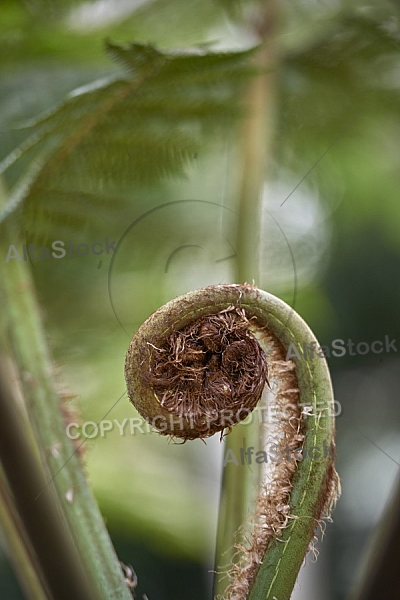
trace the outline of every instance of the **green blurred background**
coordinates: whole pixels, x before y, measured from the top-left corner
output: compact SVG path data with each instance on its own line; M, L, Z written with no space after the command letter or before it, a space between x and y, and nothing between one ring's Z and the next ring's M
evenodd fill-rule
M263 197L261 275L257 285L287 300L311 326L321 343L329 346L336 339L370 342L388 337L400 341L400 257L399 148L400 46L399 5L393 2L296 2L280 2L274 98L272 133ZM189 120L182 107L198 101L189 81L175 79L151 114L135 113L157 134L167 123L193 141L179 170L160 174L151 145L143 160L149 175L130 184L129 175L118 177L118 157L104 135L104 157L94 177L77 174L72 184L61 170L54 175L66 196L59 201L50 180L45 204L65 217L47 221L34 212L35 195L27 199L30 209L21 221L19 248L26 239L71 240L73 244L121 240L110 271L111 254L33 262L32 268L49 340L63 386L77 395L72 404L79 412L79 421L100 421L124 391L123 359L131 336L150 313L174 296L206 284L235 281L235 233L237 229L237 193L240 177L241 111L230 113L236 89L218 90L221 113L212 115L206 101ZM59 2L40 1L3 2L0 9L0 103L1 159L27 138L18 125L59 103L73 89L103 77L120 75L123 69L104 52L104 41L152 43L164 49L195 47L215 50L242 50L259 42L252 26L265 3L194 0ZM116 428L85 443L86 470L121 560L133 566L139 578L138 597L147 594L149 600L184 598L210 599L222 449L218 438L175 445L153 433L120 435ZM344 491L320 550L320 560L302 573L295 598L340 600L346 597L357 579L363 556L397 475L400 458L399 357L395 352L329 358L336 398L343 410L337 420L338 467ZM0 557L0 597L15 600L22 597L4 548ZM138 416L124 395L107 418L122 420ZM4 178L11 190L35 154L6 171ZM102 201L86 206L80 202L80 193L90 193ZM286 198L327 149L331 148L290 197ZM65 114L62 126L74 127Z

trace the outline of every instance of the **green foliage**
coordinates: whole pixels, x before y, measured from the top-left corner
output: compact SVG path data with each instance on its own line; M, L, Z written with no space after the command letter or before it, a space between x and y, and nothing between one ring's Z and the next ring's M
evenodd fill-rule
M398 35L395 4L375 1L368 8L355 1L342 5L335 3L287 3L287 19L295 21L289 30L285 22L282 28L277 117L275 123L275 152L272 158L280 182L290 180L289 193L352 118L352 124L299 189L314 198L320 208L331 201L336 213L327 222L327 246L331 227L332 239L321 267L325 279L313 278L308 289L299 289L295 306L325 343L334 338L379 339L380 334L399 331L393 274L398 266L400 205L398 201L398 137L399 95L397 78ZM20 217L22 235L28 223L29 240L41 230L53 239L66 239L76 230L82 242L102 240L105 234L118 238L128 223L154 205L187 197L223 200L233 207L236 170L230 165L228 194L220 184L226 176L226 155L217 155L213 145L202 145L209 132L223 131L233 158L238 135L227 137L217 117L198 110L204 83L191 85L183 70L170 84L160 78L163 70L142 81L130 95L135 107L130 132L146 127L163 137L170 122L193 142L179 169L138 181L130 176L127 154L118 158L117 171L107 163L107 143L117 143L118 110L104 117L102 132L105 170L92 179L77 161L85 143L76 149L78 179L63 183L64 168L60 166L31 195L42 166L62 147L65 138L91 115L90 101L97 111L98 96L111 94L123 80L130 81L141 68L144 54L155 55L149 46L138 45L132 67L123 48L112 54L125 68L123 76L110 78L96 91L87 89L74 99L69 97L35 124L2 139L2 157L28 135L31 145L6 171L7 181L14 186L9 208ZM98 30L72 32L60 21L35 21L35 28L17 17L17 6L0 10L0 34L3 130L14 124L6 114L30 116L55 103L73 88L107 74L107 55L101 52L100 40L107 36L114 40L152 41L163 47L197 43L217 38L227 46L239 37L216 26L222 24L206 0L156 0L119 24L106 25ZM153 435L119 436L116 428L113 437L95 439L86 457L88 470L111 527L169 553L172 548L202 557L212 534L206 527L210 499L202 495L206 486L193 467L202 449L177 448L174 462L170 456L175 447L162 445ZM100 420L124 389L121 362L128 341L112 315L104 283L106 266L93 257L33 262L38 292L45 309L47 328L57 359L72 390L78 393L83 420ZM132 330L154 309L165 302L175 280L167 272L156 251L160 245L159 230L169 242L168 250L189 242L176 236L182 222L193 225L188 235L199 229L197 219L172 216L168 222L161 213L135 237L136 248L143 252L152 243L160 271L139 271L137 256L127 268L125 302L133 316ZM293 247L297 269L303 260L296 242L296 225L275 214ZM193 255L179 263L179 280L192 286ZM290 212L296 206L299 220L308 216L301 195L294 194L282 208ZM131 417L130 407L122 399L110 418ZM191 171L192 157L200 143L205 161ZM280 269L280 261L269 262L266 286L271 289L270 275ZM207 98L220 98L216 85L207 87ZM287 302L293 302L292 278L287 281ZM93 235L83 237L81 231L87 226L99 228ZM314 248L305 246L305 262L313 257ZM346 358L332 361L335 369L342 368ZM209 284L218 265L210 262ZM126 171L125 181L117 175L118 168ZM176 60L187 56L161 53ZM375 314L385 315L385 328ZM188 180L173 180L187 172ZM150 151L143 163L154 161ZM229 256L230 250L212 258ZM33 134L43 137L37 144Z
M6 70L11 66L26 66L27 61L31 63L37 60L44 61L49 69L55 62L59 68L66 61L72 61L74 69L78 70L82 63L91 64L93 69L104 63L103 41L106 36L116 40L135 40L143 43L154 42L163 47L186 47L208 40L207 36L210 28L220 27L226 20L224 10L213 0L152 0L130 3L113 0L92 3L81 0L27 0L24 4L18 0L4 0L0 14L0 50L2 57L0 69Z
M375 99L379 94L379 102L385 102L384 110L397 108L398 92L394 85L393 74L393 63L399 60L400 42L400 29L393 21L391 25L385 18L375 20L370 18L350 15L343 17L331 27L329 32L321 38L314 41L306 47L291 53L286 58L287 83L297 84L297 98L305 103L298 109L304 109L309 106L313 96L324 110L324 120L320 119L320 115L309 109L304 114L310 118L306 126L318 130L321 126L325 128L343 124L350 108L361 108L361 104ZM335 107L332 111L332 120L325 117L326 108ZM359 107L353 105L359 101ZM296 75L298 80L292 80Z
M301 178L324 153L334 141L339 140L307 179L308 185L315 185L321 198L331 205L336 205L335 195L341 195L341 187L345 184L353 185L360 172L355 166L360 152L376 152L379 161L379 144L385 144L382 136L377 139L374 129L378 130L397 123L400 97L396 72L399 64L400 48L400 30L395 20L389 20L387 14L368 16L344 14L332 23L324 34L285 56L282 74L281 114L279 128L280 148L278 161L279 167L293 173L294 179ZM361 138L365 141L363 146L356 142ZM356 145L358 154L353 154Z
M0 221L19 208L22 230L28 222L34 235L39 235L45 227L70 223L78 228L93 217L89 209L84 213L79 208L83 202L95 211L123 193L137 185L148 185L170 177L184 177L187 166L199 150L201 140L215 136L232 124L242 113L239 100L240 85L255 73L247 63L254 50L234 53L210 53L206 51L163 53L152 45L132 44L126 47L107 42L106 50L126 71L124 75L105 78L71 92L63 102L22 126L30 135L19 148L4 159L1 170L7 169L28 155L31 161L30 167L16 183L7 205L0 216Z

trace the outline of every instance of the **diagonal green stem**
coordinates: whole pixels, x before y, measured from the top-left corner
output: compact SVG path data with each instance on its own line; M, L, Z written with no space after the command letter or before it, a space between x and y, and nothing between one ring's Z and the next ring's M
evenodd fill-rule
M3 365L0 370L0 403L2 417L0 423L0 457L5 476L0 477L3 521L8 534L9 548L14 551L14 560L23 585L30 584L29 596L35 589L35 594L40 593L39 598L53 598L59 600L72 598L83 600L95 597L90 588L72 540L51 490L33 507L33 499L46 486L46 478L35 449L32 445L24 415L17 405L16 398L9 384ZM11 489L13 500L11 504Z
M6 263L5 258L10 245L17 243L18 235L12 222L8 219L1 225L0 255L3 314L7 320L10 346L20 375L23 394L41 457L48 473L48 479L55 478L37 499L31 497L32 511L51 491L51 487L56 490L60 507L79 555L82 567L88 578L93 597L99 600L131 600L131 595L125 583L120 566L97 505L88 486L79 458L74 452L74 447L66 434L64 422L60 409L60 400L52 381L53 368L46 344L44 330L39 316L40 312L27 262L14 259ZM4 190L0 190L4 198Z

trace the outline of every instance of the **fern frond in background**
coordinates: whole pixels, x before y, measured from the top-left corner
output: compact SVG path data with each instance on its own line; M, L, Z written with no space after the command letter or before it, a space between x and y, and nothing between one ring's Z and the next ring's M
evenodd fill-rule
M118 197L139 185L147 185L172 176L184 177L186 168L199 150L201 140L215 136L230 127L241 114L239 93L241 85L255 72L247 63L254 50L234 53L208 53L200 50L195 53L163 53L151 45L132 44L126 47L107 43L107 52L125 68L126 75L98 81L71 92L64 102L24 125L29 135L22 147L3 160L3 170L21 159L27 151L35 168L28 181L17 182L8 202L2 213L3 218L18 208L20 213L22 231L29 224L32 235L38 235L60 223L66 228L71 221L76 229L85 224L85 213L78 209L81 202L95 210L105 205L110 195L118 201ZM86 210L86 222L94 216L90 210Z

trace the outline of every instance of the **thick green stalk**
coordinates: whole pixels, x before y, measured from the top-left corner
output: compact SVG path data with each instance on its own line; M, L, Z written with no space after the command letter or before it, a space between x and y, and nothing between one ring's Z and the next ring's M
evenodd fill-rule
M87 484L81 463L66 433L64 421L60 409L60 400L52 381L53 368L45 340L45 334L40 318L40 309L37 302L28 262L13 259L6 263L5 259L10 245L19 243L19 238L10 217L1 227L0 253L3 314L7 320L10 345L21 379L22 390L43 463L47 466L48 480L54 478L48 488L44 489L38 498L31 498L32 508L55 488L59 504L80 557L81 564L87 575L94 597L99 600L131 600L131 595L127 587L117 558L97 505Z
M39 458L32 442L25 416L19 407L9 382L5 367L1 364L0 373L0 404L2 417L0 421L0 457L5 476L1 478L2 522L8 534L9 549L14 552L13 559L21 578L21 583L30 589L28 597L33 590L42 598L60 600L72 598L82 600L95 597L91 590L77 553L52 489L35 504L33 500L46 484L46 478Z
M296 375L301 405L311 407L308 416L303 419L303 448L316 448L315 457L299 462L293 478L289 504L291 518L281 537L272 539L267 548L264 558L251 589L249 600L289 600L300 568L320 519L324 512L329 510L336 500L336 473L334 469L334 400L329 371L325 360L314 352L312 357L304 357L300 345L305 342L308 348L313 344L316 349L319 345L314 335L298 314L278 299L261 298L259 308L264 314L267 326L277 337L286 352L293 343L298 350L298 356L291 357L296 367Z

